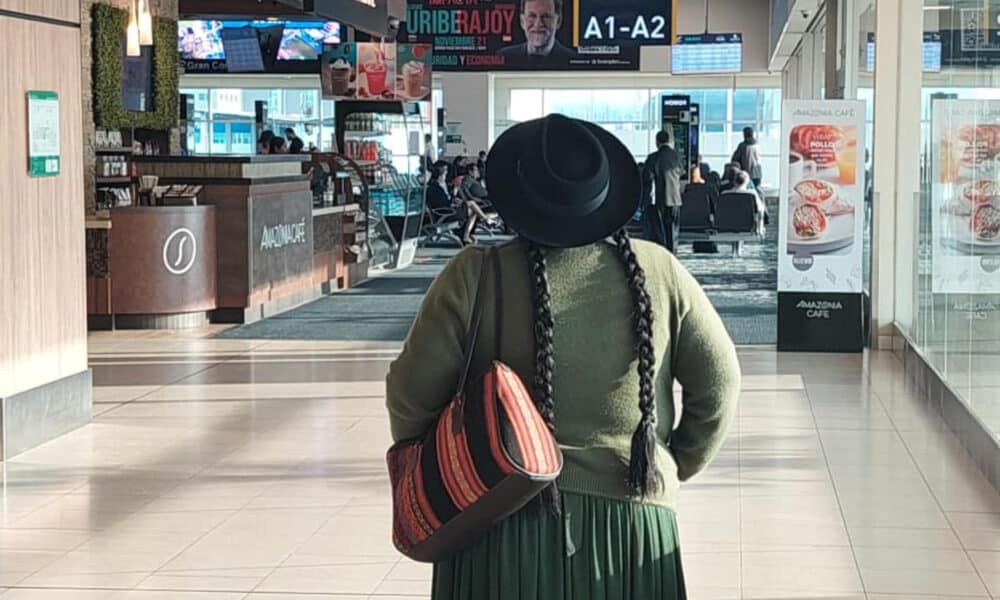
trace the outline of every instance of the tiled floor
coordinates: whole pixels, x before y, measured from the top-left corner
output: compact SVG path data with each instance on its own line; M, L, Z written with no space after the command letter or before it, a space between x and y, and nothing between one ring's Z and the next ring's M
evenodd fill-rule
M391 344L219 340L165 334L95 335L91 340L98 415L93 424L6 463L0 502L0 600L70 599L159 600L331 600L427 598L429 569L400 559L390 544L388 490L382 455L389 444L382 404L382 376L397 347ZM928 413L903 381L901 365L890 354L861 357L782 355L764 349L740 352L747 376L737 424L719 460L683 490L680 513L684 558L693 600L734 599L914 600L1000 598L1000 497L975 469L952 436Z

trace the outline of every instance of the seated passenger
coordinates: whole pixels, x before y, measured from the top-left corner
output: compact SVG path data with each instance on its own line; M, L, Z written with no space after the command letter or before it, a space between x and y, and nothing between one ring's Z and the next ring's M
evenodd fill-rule
M756 200L756 214L762 217L761 223L765 225L769 223L769 216L767 212L766 206L762 199L760 194L752 188L752 181L750 175L745 171L740 170L735 176L734 183L732 188L722 192L722 196L738 193L752 193Z
M709 184L702 178L700 165L694 164L691 169L689 182L684 189L683 196L686 202L688 198L707 197L711 213L715 215L719 194L718 189L714 186ZM692 245L694 253L718 253L718 247L714 242L702 241L695 241Z
M426 197L427 206L434 211L446 211L454 208L452 197L449 191L447 181L447 168L440 166L434 166L431 172L432 177L427 186Z
M468 219L463 234L463 243L472 245L475 241L472 235L479 223L483 222L493 225L499 223L499 217L494 213L486 213L480 203L485 203L488 199L488 194L485 187L480 182L480 172L477 164L473 163L466 166L466 173L462 180L457 197L459 201L464 202L467 212Z

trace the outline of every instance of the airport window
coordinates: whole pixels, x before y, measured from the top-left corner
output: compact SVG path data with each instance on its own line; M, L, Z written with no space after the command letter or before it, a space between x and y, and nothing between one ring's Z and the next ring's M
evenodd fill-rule
M334 133L334 102L321 99L317 89L280 89L188 88L180 91L194 96L195 114L188 126L188 146L195 154L225 154L253 152L256 146L255 101L268 102L268 126L276 131L290 126L308 144L312 143L322 150L331 150Z
M557 89L518 88L510 90L507 114L495 123L495 135L499 134L512 124L556 112L591 121L603 126L621 139L637 158L644 158L653 149L655 135L658 130L657 99L663 94L685 94L701 106L701 153L714 169L721 171L741 139L743 126L753 126L759 133L762 160L766 183L776 184L778 177L778 158L780 143L780 113L781 91L776 88L651 89L645 88L615 89Z

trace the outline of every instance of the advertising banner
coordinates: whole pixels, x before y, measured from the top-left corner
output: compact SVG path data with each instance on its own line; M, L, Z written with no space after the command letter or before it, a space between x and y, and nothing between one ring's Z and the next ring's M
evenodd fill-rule
M671 38L671 3L640 1L598 2L594 0L438 0L409 0L405 28L402 35L408 42L430 43L434 51L433 64L435 69L444 71L621 70L639 70L639 46L637 42L668 45ZM637 10L633 5L656 5L660 10ZM588 17L581 23L580 14Z
M791 100L783 102L780 219L782 230L779 234L779 291L800 292L862 293L862 253L865 176L864 154L865 106L863 101L843 100Z
M428 100L431 93L431 67L433 52L428 44L401 44L378 42L363 43L349 43L324 46L321 68L321 85L324 99L393 100Z
M865 106L864 101L844 100L791 100L783 102L778 280L778 349L782 351L840 352L861 352L865 344L862 255L863 251L865 170L864 158Z
M931 190L932 288L933 293L1000 293L1000 101L935 99L932 105L932 174L934 182Z

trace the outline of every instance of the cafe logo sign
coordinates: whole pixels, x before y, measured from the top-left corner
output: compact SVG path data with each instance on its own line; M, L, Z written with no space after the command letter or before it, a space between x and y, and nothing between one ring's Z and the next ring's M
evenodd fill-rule
M167 271L175 275L184 275L193 268L197 255L197 242L195 236L191 230L182 227L174 230L167 238L163 246L162 253L163 263Z
M806 312L806 318L811 319L821 319L828 320L832 318L832 311L842 311L843 307L842 303L838 301L814 301L800 300L796 307L798 310L802 310Z
M260 248L262 250L271 250L283 248L289 246L303 244L306 242L306 223L304 219L296 223L281 224L270 227L264 226L263 231Z

